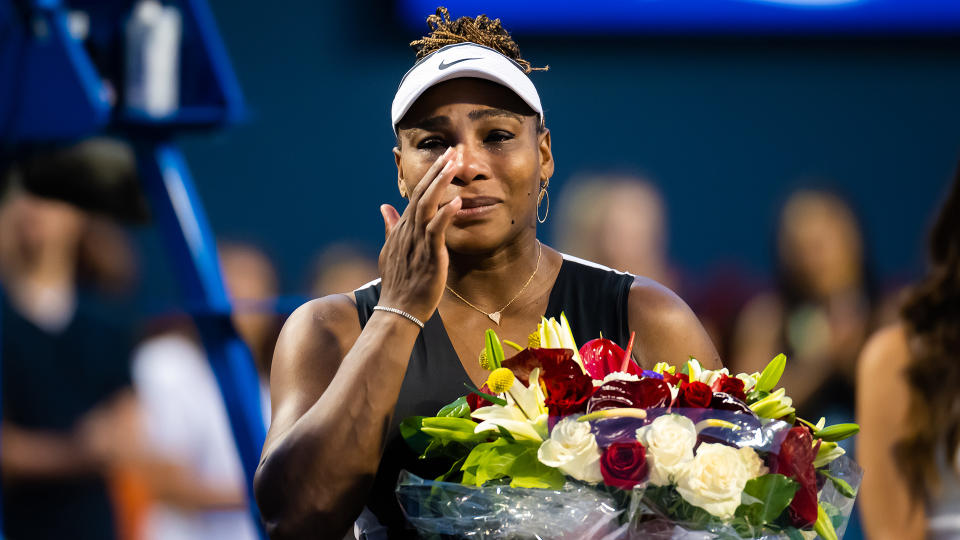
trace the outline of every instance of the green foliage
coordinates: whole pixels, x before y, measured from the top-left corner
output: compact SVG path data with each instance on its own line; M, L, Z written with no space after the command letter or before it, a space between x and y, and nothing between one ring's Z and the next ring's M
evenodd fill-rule
M747 394L746 399L746 404L750 405L765 398L771 394L765 391L760 391L755 388Z
M843 423L825 427L822 429L814 431L813 436L828 442L836 442L850 437L858 433L860 429L860 425L853 423Z
M470 392L475 394L495 404L503 406L507 406L507 402L504 399L482 392L470 383L464 383L464 385Z
M741 498L741 505L736 509L735 520L741 521L743 525L758 530L767 524L774 522L790 504L799 486L797 482L784 475L778 474L768 474L750 480L746 483Z
M461 469L463 473L462 484L480 486L489 481L509 477L511 487L559 489L564 484L564 476L559 470L542 464L537 457L539 443L531 441L511 441L505 438L500 438L492 442L478 444L467 457Z
M674 521L690 523L694 528L707 530L720 527L723 522L702 508L693 505L686 501L673 486L656 486L650 485L645 490L644 497L662 510L663 515L668 515Z
M823 470L818 470L817 472L830 480L839 493L848 498L855 498L857 494L857 490L852 487L849 483L842 479L838 478Z
M421 459L444 456L454 459L462 457L473 445L490 440L491 433L485 432L478 434L474 433L477 423L467 418L445 417L426 417L417 416L404 419L399 426L400 433L407 443L409 447L419 454Z
M756 390L763 392L768 392L776 386L782 376L786 362L786 356L782 353L771 360L761 373L756 384Z
M471 412L465 396L461 396L449 404L440 409L436 415L438 417L469 418Z

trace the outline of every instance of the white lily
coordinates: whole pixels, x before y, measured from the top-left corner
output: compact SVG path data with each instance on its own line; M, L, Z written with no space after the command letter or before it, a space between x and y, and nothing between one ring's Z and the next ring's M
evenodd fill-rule
M505 406L493 405L476 409L472 414L473 417L483 420L475 429L475 433L480 433L486 431L499 431L499 426L505 429L514 437L518 439L524 439L543 442L547 428L547 414L544 414L532 421L527 418L516 406Z
M534 418L549 412L545 404L545 395L539 381L539 376L540 368L535 368L530 372L529 379L529 384L525 387L519 380L515 380L509 391L505 394L508 405L512 405L518 407L525 416L529 418Z
M687 363L689 380L692 381L700 381L700 376L703 371L703 368L699 361L695 358L690 358Z
M540 368L535 368L530 373L528 386L524 386L519 380L515 379L514 383L504 395L507 402L506 406L495 405L479 408L470 415L483 421L475 428L475 433L492 430L498 431L497 425L512 433L513 437L541 441L548 437L548 410L545 404L545 396L539 382L539 376Z
M573 359L580 366L582 371L585 372L569 323L564 313L561 313L561 321L559 322L554 318L547 319L542 317L538 328L541 347L548 348L563 348L573 351Z

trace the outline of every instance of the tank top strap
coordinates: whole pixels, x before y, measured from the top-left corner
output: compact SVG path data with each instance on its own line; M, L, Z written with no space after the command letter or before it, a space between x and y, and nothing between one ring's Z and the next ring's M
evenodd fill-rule
M613 341L622 347L629 341L629 293L635 277L631 274L617 271L601 265L563 254L563 262L549 300L545 316L559 319L561 312L567 317L577 345L602 336Z
M373 308L378 304L381 291L381 279L378 278L353 291L356 302L359 320L362 329L366 324L373 312Z

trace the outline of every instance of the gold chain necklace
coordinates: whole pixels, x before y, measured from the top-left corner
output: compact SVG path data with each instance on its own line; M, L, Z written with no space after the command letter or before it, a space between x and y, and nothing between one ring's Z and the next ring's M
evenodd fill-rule
M455 291L447 284L445 288L459 299L470 307L490 318L493 322L499 326L503 311L513 303L525 290L532 281L539 269L542 253L542 244L538 241L538 257L535 270L526 281L522 287L510 301L499 309L490 313L486 312L472 303Z

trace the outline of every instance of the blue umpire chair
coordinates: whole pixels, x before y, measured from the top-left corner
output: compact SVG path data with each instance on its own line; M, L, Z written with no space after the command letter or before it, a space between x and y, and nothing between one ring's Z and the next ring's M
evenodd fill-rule
M141 183L182 292L182 300L194 317L223 398L246 479L249 511L264 538L259 513L253 498L252 482L265 436L258 377L250 352L230 322L231 304L224 287L213 234L185 160L174 141L177 133L220 130L243 119L245 108L242 93L217 30L211 10L204 0L166 0L180 11L182 32L179 72L179 106L171 113L156 118L126 107L121 64L123 28L134 4L133 0L0 0L0 155L15 155L20 148L35 144L67 142L107 132L124 137L134 145ZM80 13L85 24L83 40L77 36L70 22Z

